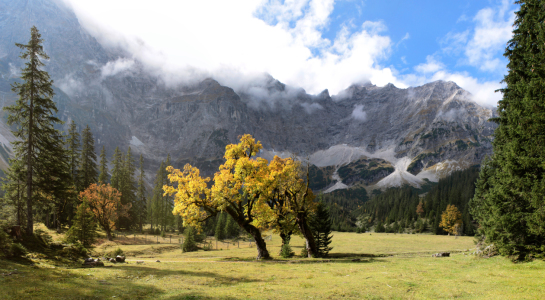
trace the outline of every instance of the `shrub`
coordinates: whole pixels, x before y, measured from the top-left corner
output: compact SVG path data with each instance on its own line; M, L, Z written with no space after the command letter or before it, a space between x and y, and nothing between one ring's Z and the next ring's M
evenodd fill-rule
M165 231L161 231L160 234L161 237L164 238L166 236Z
M0 229L0 255L9 256L11 256L11 250L13 242L9 235L1 228Z
M282 247L280 254L281 257L285 258L289 258L293 257L295 253L292 250L290 245L288 244L284 244Z
M302 250L301 251L301 257L306 258L308 257L308 251L306 247L306 245L304 245Z
M35 229L34 232L35 237L41 242L47 246L48 245L51 243L52 243L52 236L50 235L45 231L41 229Z
M119 255L120 256L124 256L124 253L122 249L118 247L118 248L114 250L107 253L107 256L110 257L115 257Z
M185 231L185 239L183 244L182 245L182 251L185 252L190 252L197 251L197 246L195 240L195 229L191 227L187 227Z
M10 249L10 256L13 257L19 257L23 256L28 252L24 246L18 243L12 243Z
M66 256L73 258L85 257L88 255L88 251L81 243L77 242L74 243L66 247L60 251L60 254Z

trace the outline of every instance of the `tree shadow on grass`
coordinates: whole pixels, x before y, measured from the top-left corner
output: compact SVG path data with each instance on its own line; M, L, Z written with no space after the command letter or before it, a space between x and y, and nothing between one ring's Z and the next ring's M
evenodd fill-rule
M164 291L153 286L149 285L139 284L132 281L115 279L109 280L99 280L91 275L82 275L74 273L72 269L54 268L56 269L45 268L16 264L10 264L3 269L4 275L8 268L11 274L0 276L0 286L2 286L1 299L103 299L115 297L119 299L143 299L148 298L152 295L157 295L164 294Z
M124 265L115 269L121 270L132 275L132 274L137 273L141 276L148 276L152 275L161 278L172 276L199 277L204 277L214 279L214 286L221 285L233 286L242 283L258 282L262 282L262 280L248 278L247 276L226 276L216 272L204 271L193 271L180 268L176 270L168 269L160 269L149 266L144 266Z
M172 300L190 300L211 299L220 299L224 300L224 299L228 300L241 299L237 297L220 296L222 297L211 297L207 295L202 295L201 293L197 293L187 292L188 293L183 293L179 295L171 296L163 299Z

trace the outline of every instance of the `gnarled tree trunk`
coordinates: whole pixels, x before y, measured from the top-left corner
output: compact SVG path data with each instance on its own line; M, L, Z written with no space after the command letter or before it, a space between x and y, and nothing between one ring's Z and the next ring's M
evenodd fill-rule
M250 224L246 223L247 224L238 224L243 228L250 234L254 237L258 252L257 260L258 259L271 259L271 258L267 249L266 248L266 244L263 238L262 237L261 232L254 226Z
M308 224L307 219L306 213L297 213L296 217L296 221L299 228L306 241L306 248L308 253L308 257L317 257L319 253L318 253L314 237L310 228Z

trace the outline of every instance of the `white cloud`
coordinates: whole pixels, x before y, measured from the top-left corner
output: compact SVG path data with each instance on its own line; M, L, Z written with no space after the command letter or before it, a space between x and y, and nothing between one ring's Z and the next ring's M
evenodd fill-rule
M304 102L299 104L303 107L307 114L311 114L316 111L319 110L323 110L323 108L320 104L316 103L308 103Z
M86 86L73 75L75 74L67 74L66 76L57 82L56 83L62 91L69 95L70 96L76 95L82 92L85 87Z
M367 116L366 112L362 109L364 109L364 105L355 105L354 109L351 114L351 117L357 121L363 122L366 121L367 117Z
M316 94L327 88L333 96L351 85L371 82L379 86L392 83L401 88L438 79L453 80L474 94L479 103L492 103L500 98L492 91L500 85L492 82L484 82L465 73L451 72L436 56L427 56L426 62L416 67L414 74L402 75L386 63L395 45L387 34L387 28L383 21L366 21L359 24L348 22L338 30L331 39L325 38L321 33L330 29L330 20L335 4L335 0L258 0L219 1L209 0L194 1L94 0L61 0L70 4L84 27L104 45L125 50L133 57L127 60L119 60L104 66L101 71L103 76L131 70L135 60L142 62L145 67L159 75L167 82L195 81L211 75L221 83L236 88L249 88L248 80L257 74L267 73L288 85L304 88L308 93ZM466 58L467 63L488 70L499 68L495 53L499 43L504 43L507 25L512 20L505 8L505 1L500 7L481 10L473 20L476 24L474 30L460 33L451 33L445 40L445 48L462 53ZM251 93L259 95L262 91L258 85L252 87ZM397 44L411 37L409 31Z
M120 58L112 62L111 61L109 62L101 68L101 75L103 78L106 77L129 71L135 66L135 61L131 59Z
M502 85L497 81L483 81L476 78L465 72L452 72L440 69L435 72L424 74L412 74L403 76L404 81L411 86L418 86L430 82L439 80L448 81L452 81L464 89L471 93L473 97L472 100L483 106L490 107L495 107L502 96L501 93L494 93L495 90L502 88Z
M420 64L415 67L416 72L424 73L424 74L436 72L440 70L445 68L444 64L437 60L436 60L433 56L429 55L426 58L426 63Z
M404 41L409 39L410 38L410 34L408 33L406 33L402 39L395 45L398 46Z
M474 29L461 32L450 32L443 41L445 51L451 53L458 53L462 52L464 57L461 62L468 65L475 67L482 71L491 72L496 72L505 70L505 64L501 56L504 51L506 43L512 36L512 26L515 16L514 11L509 10L510 1L504 0L496 7L489 7L479 10L472 20L475 24ZM463 20L467 20L466 16Z
M390 82L402 85L396 78L392 69L379 65L389 56L392 45L391 39L382 33L386 28L383 22L364 22L354 30L340 30L332 41L324 38L320 32L328 28L334 5L334 0L310 0L270 1L251 0L229 1L159 1L99 0L89 1L64 0L72 5L80 21L102 44L127 50L132 56L162 76L174 81L194 79L198 77L212 76L221 82L228 77L229 82L236 81L238 76L265 72L290 85L303 87L307 92L315 94L326 88L334 95L351 84L370 80L380 86Z

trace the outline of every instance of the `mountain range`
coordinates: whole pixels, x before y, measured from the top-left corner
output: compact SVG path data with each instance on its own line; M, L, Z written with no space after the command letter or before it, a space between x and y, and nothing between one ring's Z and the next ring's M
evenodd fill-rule
M373 189L409 184L418 187L428 181L436 181L455 171L475 165L492 152L491 140L495 125L487 120L496 112L475 103L472 95L453 82L436 81L418 87L398 88L391 83L381 88L370 83L352 85L336 95L330 95L327 89L316 95L310 95L301 88L285 85L266 73L245 83L243 88L232 89L211 78L195 79L189 83L168 80L123 50L103 45L83 27L71 9L54 0L0 0L0 102L3 107L15 101L16 95L10 91L10 84L18 79L23 62L19 57L20 51L14 44L28 42L31 25L37 26L44 40L44 50L50 57L45 68L54 80L58 115L65 123L63 130L67 131L67 123L73 119L80 127L89 125L96 139L97 151L105 145L109 158L117 146L124 151L130 146L135 155L144 155L147 180L150 184L160 163L170 153L175 168L190 163L197 166L207 175L212 175L222 161L226 144L237 142L237 137L246 133L251 134L265 146L260 155L266 158L296 156L310 164L314 188L325 192L357 186ZM4 112L0 124L0 168L5 170L14 138L5 122L6 116Z

